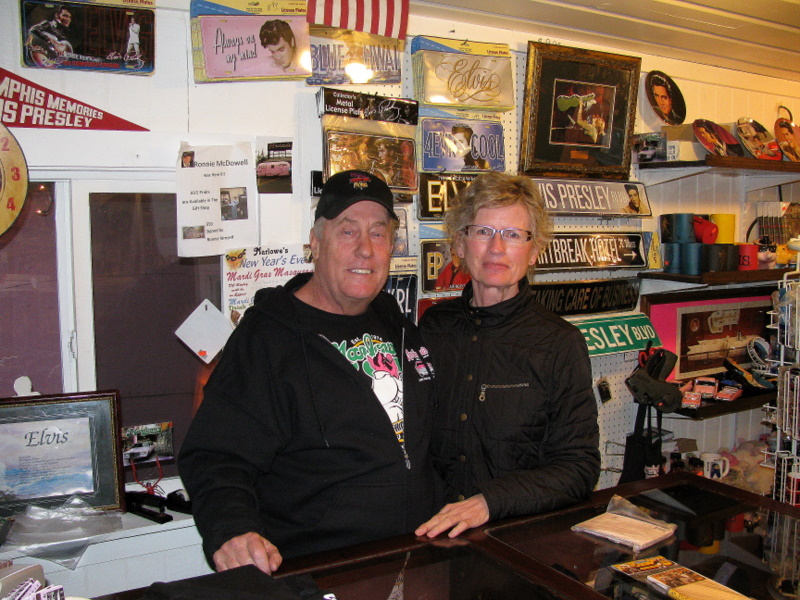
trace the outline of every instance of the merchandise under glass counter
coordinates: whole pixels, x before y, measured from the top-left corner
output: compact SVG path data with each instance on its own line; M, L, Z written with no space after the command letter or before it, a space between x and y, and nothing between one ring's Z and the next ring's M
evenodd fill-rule
M800 597L800 509L707 479L686 473L677 474L618 487L593 496L594 501L546 515L501 524L466 534L465 539L496 554L502 554L506 562L523 565L530 559L550 570L549 583L563 590L566 582L575 598L609 598L624 600L662 599L668 596L642 577L632 577L615 570L612 565L660 555L755 600L795 600ZM631 549L596 536L570 530L573 526L604 512L612 492L619 494L653 517L677 525L674 535L667 540L635 553Z

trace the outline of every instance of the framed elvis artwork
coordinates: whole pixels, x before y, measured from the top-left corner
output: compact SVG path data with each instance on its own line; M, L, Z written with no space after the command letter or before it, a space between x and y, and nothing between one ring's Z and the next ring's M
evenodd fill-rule
M520 170L531 175L586 177L613 179L628 179L631 157L630 149L634 123L641 58L536 42L529 42L520 154Z
M86 393L30 396L0 399L0 516L23 512L28 505L56 507L74 495L93 507L103 509L124 509L124 504L119 413L119 394L116 390Z

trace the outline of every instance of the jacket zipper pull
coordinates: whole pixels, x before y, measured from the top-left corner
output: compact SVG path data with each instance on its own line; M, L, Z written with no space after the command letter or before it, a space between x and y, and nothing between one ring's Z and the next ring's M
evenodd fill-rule
M485 395L486 388L486 384L482 384L481 387L481 391L479 396L479 400L480 402L484 402L486 398L486 393Z

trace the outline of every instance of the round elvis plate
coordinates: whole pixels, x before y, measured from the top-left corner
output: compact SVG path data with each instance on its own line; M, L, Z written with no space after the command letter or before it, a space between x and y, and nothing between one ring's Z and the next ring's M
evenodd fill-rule
M645 80L645 94L656 116L667 124L674 125L682 124L686 116L686 105L682 94L676 83L667 75L660 71L650 71Z
M778 143L774 136L765 127L755 120L748 117L742 117L737 120L736 127L736 133L742 145L749 154L755 158L769 160L782 160L783 156Z
M778 118L775 123L775 136L786 160L796 162L800 162L800 128L790 120L785 118Z
M712 121L705 119L698 119L693 122L693 131L696 138L710 154L721 156L736 157L740 157L744 156L744 151L742 147L731 133L727 129Z

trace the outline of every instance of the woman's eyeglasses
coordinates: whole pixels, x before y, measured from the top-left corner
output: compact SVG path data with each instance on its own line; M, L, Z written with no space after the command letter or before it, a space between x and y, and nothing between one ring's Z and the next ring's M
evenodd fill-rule
M502 239L506 242L512 244L524 244L532 239L532 231L515 228L496 229L488 226L480 225L467 225L464 229L465 235L478 241L488 242L494 238L495 234L499 233Z

